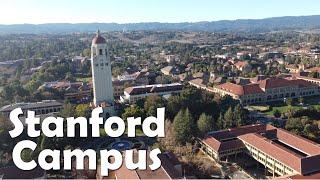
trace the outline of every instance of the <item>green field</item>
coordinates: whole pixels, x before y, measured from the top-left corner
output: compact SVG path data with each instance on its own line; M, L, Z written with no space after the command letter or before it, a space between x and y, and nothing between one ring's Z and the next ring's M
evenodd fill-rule
M279 106L281 107L276 106L269 109L271 110L264 112L266 115L270 115L273 116L273 114L276 110L280 110L279 111L281 114L287 112L289 108L290 107L286 105L284 106ZM293 106L295 105L291 106L291 107L293 110L297 110L302 109L302 106Z
M275 102L271 104L265 105L256 105L248 106L248 109L252 110L259 111L267 115L273 116L273 114L277 109L281 114L287 112L289 108L292 108L293 110L297 110L309 107L313 107L319 109L320 109L320 96L314 96L312 97L304 98L304 105L300 105L299 102L298 103L296 99L295 101L291 107L290 107L282 102Z
M88 82L93 78L89 77L84 77L82 78L76 78L76 81L87 82Z

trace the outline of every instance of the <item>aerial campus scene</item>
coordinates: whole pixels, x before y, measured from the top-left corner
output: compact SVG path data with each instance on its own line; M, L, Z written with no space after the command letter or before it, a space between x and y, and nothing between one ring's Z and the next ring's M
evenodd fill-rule
M0 9L0 179L320 179L320 1L312 0L267 0L222 0L71 0L1 0Z

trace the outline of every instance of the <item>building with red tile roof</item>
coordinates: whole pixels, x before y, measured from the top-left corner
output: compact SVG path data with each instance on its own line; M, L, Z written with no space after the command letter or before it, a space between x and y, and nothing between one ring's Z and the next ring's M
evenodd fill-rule
M270 78L264 78L255 82L249 84L243 85L239 85L232 83L226 82L228 83L221 84L214 87L214 92L219 94L222 96L228 95L236 99L240 100L241 103L246 104L255 104L276 101L280 101L286 98L297 98L301 97L319 95L320 93L320 87L316 84L302 79L292 78L272 77Z
M271 172L275 176L282 176L286 175L298 177L305 176L315 176L319 173L320 176L320 145L282 129L274 127L270 125L260 124L256 124L252 125L244 126L238 128L208 133L207 136L200 141L203 150L209 155L218 161L223 160L229 156L244 153L252 157L260 163L264 165L267 171Z
M251 71L252 68L250 64L246 61L236 61L238 62L234 63L234 65L238 70L246 73Z

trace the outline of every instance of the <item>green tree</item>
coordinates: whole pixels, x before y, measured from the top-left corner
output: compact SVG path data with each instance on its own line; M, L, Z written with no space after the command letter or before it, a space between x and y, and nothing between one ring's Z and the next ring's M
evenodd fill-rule
M203 112L200 116L198 121L197 124L199 132L203 135L210 131L212 131L214 128L214 121L212 117L208 115L207 115L204 113Z
M225 96L223 96L220 101L219 104L220 109L223 113L227 111L225 110L228 110L229 107L233 107L232 108L236 106L239 102L238 101L233 99L231 96L227 95Z
M174 96L170 96L167 102L166 111L167 116L169 119L173 119L179 111L181 109L181 105L180 96L176 95L172 95Z
M314 71L311 72L307 75L312 78L318 78L318 72Z
M151 95L153 96L148 96L145 101L144 106L144 111L145 111L147 116L155 116L156 114L157 107L158 108L165 107L165 101L161 96L155 95Z
M300 119L301 118L289 118L286 122L285 129L289 131L294 132L296 134L301 135L304 129L304 127Z
M78 105L77 105L75 109L75 113L76 117L89 117L90 115L90 108L89 104L80 104Z
M175 116L173 124L174 130L175 139L181 144L185 144L186 142L190 142L191 139L195 133L194 121L188 109L184 110L180 110L176 116Z
M75 79L74 74L73 76L71 72L67 72L65 76L65 80L73 82L76 81L76 77Z
M237 104L234 109L234 120L236 121L236 125L239 127L240 126L246 125L248 123L247 121L248 119L247 114L248 114L246 110L242 108L243 107L239 104Z
M88 48L87 48L83 50L82 55L88 57L90 56L91 50Z
M142 109L135 105L131 105L133 106L130 106L126 108L125 109L123 115L122 113L122 117L124 120L128 118L129 117L142 117L144 113Z
M218 117L216 126L218 130L224 129L225 128L224 125L224 117L222 113L220 111L219 117Z
M202 93L201 90L198 89L192 86L193 87L187 87L184 89L183 90L180 95L180 101L183 109L184 108L188 108L192 114L196 117L199 117L203 109Z
M319 128L317 125L313 124L307 124L304 126L304 130L303 131L306 136L310 138L314 139L318 137L320 133Z
M233 111L232 107L229 107L225 114L224 115L224 128L229 128L234 127L235 123L235 120Z
M291 98L287 98L286 101L285 101L288 106L292 106L293 104L293 99Z
M275 109L273 113L274 117L279 118L281 117L281 112L277 109Z
M272 119L271 123L270 124L275 127L280 127L280 124L278 120L276 119Z
M59 114L60 114L61 117L74 117L75 115L75 109L74 105L71 104L71 103L68 103L64 104L62 109Z

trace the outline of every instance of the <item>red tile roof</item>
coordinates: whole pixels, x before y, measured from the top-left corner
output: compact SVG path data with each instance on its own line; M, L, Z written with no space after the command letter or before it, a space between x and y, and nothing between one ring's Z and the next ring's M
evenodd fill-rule
M313 142L304 138L291 133L285 130L268 125L260 124L251 125L220 131L213 132L208 134L202 141L213 149L217 152L221 152L227 150L244 147L243 142L246 142L272 157L292 168L298 172L302 174L308 174L320 171L320 149L320 145ZM317 163L319 166L316 166Z
M106 41L100 34L100 32L99 29L95 37L93 38L92 43L93 44L105 44L106 42Z
M270 125L260 124L252 124L254 125L250 125L242 126L237 128L233 128L226 130L209 133L210 136L218 140L220 140L232 138L245 134L250 133L261 132L265 132L263 131L274 129L274 127Z
M262 89L260 88L258 84L239 85L232 83L231 83L228 82L217 86L217 88L228 91L228 92L238 95L240 95L255 94L264 93Z
M256 125L251 125L243 126L238 128L234 128L222 131L218 131L211 133L208 134L202 141L205 143L217 152L220 152L232 149L237 149L245 147L243 143L238 139L236 139L237 136L248 133L265 131L265 130L269 128L267 126L269 125L259 124L254 124ZM227 141L223 141L223 140L228 139L233 139L231 138L235 138L235 139Z
M234 64L238 69L243 67L249 64L247 63L249 62L243 61L239 61Z
M316 155L320 154L320 148L319 144L316 143L302 137L291 133L290 132L283 129L278 128L277 131L277 138L287 144L293 147L295 147L307 154L310 155Z
M268 78L258 82L260 87L264 89L275 88L281 87L292 86L291 82L288 80L281 78L274 77L272 78Z
M288 166L299 172L301 172L301 160L300 162L301 157L298 155L290 152L284 149L280 146L276 144L264 137L258 134L252 133L248 133L250 134L246 134L239 136L239 140L240 139L250 144L256 148L274 158Z
M310 82L300 79L288 79L276 77L272 77L274 78L269 78L259 81L256 82L258 83L253 83L245 85L239 85L232 83L228 82L217 86L215 87L228 92L229 92L236 95L242 95L255 94L264 93L266 89L276 88L283 87L297 87L299 88L316 86L316 85Z
M266 89L282 87L288 87L292 86L305 87L316 86L312 83L301 79L288 79L276 77L272 77L274 78L268 78L264 80L258 82L261 88Z

